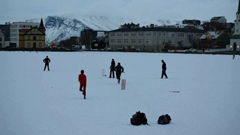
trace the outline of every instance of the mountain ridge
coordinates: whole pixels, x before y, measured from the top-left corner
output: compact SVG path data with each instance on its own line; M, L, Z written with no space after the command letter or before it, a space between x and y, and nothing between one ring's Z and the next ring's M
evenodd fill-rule
M49 44L59 42L62 40L64 40L74 36L80 37L80 33L83 29L104 30L109 31L111 30L118 29L120 25L122 25L126 23L137 22L141 24L143 25L141 26L148 25L154 22L154 24L160 25L170 25L172 21L166 20L165 22L165 20L149 21L142 22L138 21L134 21L130 19L114 17L99 16L95 16L91 15L92 16L84 16L76 18L74 17L59 16L56 15L52 16L48 16L44 18L43 18L46 30L46 43ZM36 19L25 20L28 22L40 22L40 19L34 18ZM180 21L175 21L176 24Z

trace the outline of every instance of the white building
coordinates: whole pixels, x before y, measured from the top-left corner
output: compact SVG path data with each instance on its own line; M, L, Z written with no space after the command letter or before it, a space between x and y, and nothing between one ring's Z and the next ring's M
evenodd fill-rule
M3 33L1 31L0 29L0 48L1 48L5 47L4 43L5 45L5 37Z
M211 20L211 22L215 22L225 24L227 23L227 19L223 16L218 16L220 17L213 17Z
M236 14L235 27L234 33L230 40L230 48L235 51L238 50L240 50L240 0L239 1L238 10Z
M15 44L14 46L17 48L19 48L19 29L30 29L32 27L37 26L38 28L39 24L40 23L26 22L14 22L10 24L10 42L11 44Z
M190 40L197 40L204 32L203 30L195 29L180 28L166 27L153 27L155 26L148 27L144 27L140 28L139 26L132 26L135 24L128 24L124 27L128 27L126 28L122 28L115 30L109 32L109 47L114 50L119 50L123 48L124 50L139 49L145 51L152 51L157 52L161 51L164 46L168 45L172 47L192 47L192 44Z

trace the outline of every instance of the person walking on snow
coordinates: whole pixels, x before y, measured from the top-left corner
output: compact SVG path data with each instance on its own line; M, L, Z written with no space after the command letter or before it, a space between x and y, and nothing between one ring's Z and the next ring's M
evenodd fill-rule
M109 78L112 78L113 75L113 78L115 78L114 75L115 63L114 59L112 59L110 68L108 69L110 69L110 73Z
M84 99L86 99L86 89L87 79L85 73L84 75L84 70L81 70L81 74L79 74L78 78L79 84L80 82L80 87L79 91L82 92L83 96L84 94Z
M51 61L48 57L47 55L46 58L42 61L45 63L44 72L47 66L48 67L48 71L50 71L49 66L49 64Z
M118 64L115 68L116 74L117 80L118 78L118 83L120 83L121 77L121 73L124 72L124 68L122 67L120 63L118 63Z
M166 68L167 70L166 65L166 64L164 60L160 61L162 62L162 72L161 79L162 79L164 75L166 78L167 79L168 78L166 72Z

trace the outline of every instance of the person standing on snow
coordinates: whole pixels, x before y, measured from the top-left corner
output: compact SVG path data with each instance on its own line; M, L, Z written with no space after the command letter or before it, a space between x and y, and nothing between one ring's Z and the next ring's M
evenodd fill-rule
M115 68L116 74L117 80L118 78L118 83L120 83L121 77L121 73L124 72L124 68L122 67L120 63L118 63L118 64Z
M48 71L50 71L49 66L49 64L51 61L48 57L47 55L46 58L42 61L45 63L44 72L47 66L48 67Z
M84 94L84 99L86 99L86 87L87 79L85 73L84 75L84 70L81 70L81 74L79 74L78 78L79 84L80 82L80 87L79 91L82 92L83 96Z
M116 78L114 76L115 62L113 58L111 64L111 65L109 69L110 69L110 73L109 77L110 79L113 75L113 78Z
M164 60L160 61L162 62L162 72L161 79L162 79L164 75L166 78L167 79L168 78L166 72L166 68L167 70L166 65L166 64Z

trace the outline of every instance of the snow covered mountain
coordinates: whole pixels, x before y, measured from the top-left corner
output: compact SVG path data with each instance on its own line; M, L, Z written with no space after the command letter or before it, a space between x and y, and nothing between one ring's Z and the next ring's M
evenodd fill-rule
M53 16L49 16L44 19L46 30L46 39L47 43L56 42L58 42L62 40L67 39L73 36L80 36L80 32L84 29L89 28L96 30L111 30L116 29L122 24L127 22L127 21L121 18L111 18L100 16L91 16L79 17L78 19L69 17Z
M46 39L47 43L56 42L58 42L65 39L69 38L73 36L78 36L80 35L80 31L86 28L90 28L84 24L80 21L76 19L72 19L63 17L53 16L49 16L47 17L46 17L44 21L45 21L46 35Z
M50 43L55 43L65 39L67 39L74 36L80 36L80 32L84 29L91 28L89 29L98 30L113 30L119 28L119 26L125 23L132 23L130 22L136 23L140 23L141 26L149 25L149 24L153 23L160 26L165 25L171 25L172 23L172 22L168 20L159 20L153 21L149 20L145 21L141 21L133 20L125 18L117 17L96 16L90 15L92 16L81 16L76 18L63 16L47 16L44 20L46 31L46 40L47 44ZM33 22L40 22L40 19L31 19L26 21ZM177 21L173 22L173 23L177 23Z

